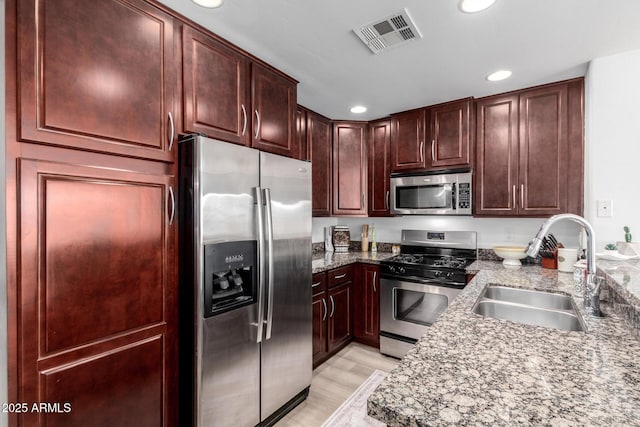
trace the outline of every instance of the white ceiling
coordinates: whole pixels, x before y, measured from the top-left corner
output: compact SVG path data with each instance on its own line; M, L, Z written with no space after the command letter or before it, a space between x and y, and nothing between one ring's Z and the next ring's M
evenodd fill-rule
M476 14L460 13L457 0L228 0L218 9L204 9L187 0L160 0L166 5L299 80L298 103L333 119L368 120L383 117L391 113L470 96L478 97L584 75L591 59L640 48L640 0L498 0L489 10ZM424 38L374 55L350 30L394 13L406 7ZM486 74L502 68L513 70L512 77L502 82L487 82ZM360 115L351 114L348 109L355 104L367 105L369 111Z

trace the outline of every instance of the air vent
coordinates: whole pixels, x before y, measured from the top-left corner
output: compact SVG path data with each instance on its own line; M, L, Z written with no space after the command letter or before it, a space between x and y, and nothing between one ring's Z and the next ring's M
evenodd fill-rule
M406 8L401 11L387 17L353 29L354 32L372 52L376 54L390 47L399 45L417 39L422 38L422 35L411 18Z

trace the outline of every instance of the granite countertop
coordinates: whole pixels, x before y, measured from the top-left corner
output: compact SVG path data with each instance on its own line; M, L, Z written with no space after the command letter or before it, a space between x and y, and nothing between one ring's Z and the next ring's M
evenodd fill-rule
M378 264L380 260L387 259L395 255L390 252L353 252L341 253L328 252L317 255L314 255L312 259L312 273L315 274L335 268L358 262Z
M390 426L463 425L541 425L563 426L584 425L640 425L640 339L626 317L615 312L617 305L603 303L601 307L606 316L598 318L586 315L581 297L574 295L574 300L587 326L587 332L563 331L483 317L472 312L472 307L486 284L492 283L572 294L575 289L572 273L561 273L536 266L523 266L518 269L506 269L499 262L477 261L467 271L477 271L476 276L442 316L426 333L369 398L368 414ZM608 272L607 283L615 285L617 294L624 294L624 274L628 276L625 287L640 285L640 265L632 263L609 265L605 262L598 262L600 269Z

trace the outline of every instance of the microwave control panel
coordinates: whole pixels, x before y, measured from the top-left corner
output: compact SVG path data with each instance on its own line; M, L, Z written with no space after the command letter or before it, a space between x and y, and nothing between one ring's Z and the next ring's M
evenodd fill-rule
M458 188L458 209L469 209L471 206L471 194L470 183L459 183Z

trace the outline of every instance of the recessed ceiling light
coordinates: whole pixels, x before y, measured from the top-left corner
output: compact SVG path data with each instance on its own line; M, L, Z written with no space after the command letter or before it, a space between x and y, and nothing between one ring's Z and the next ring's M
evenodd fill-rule
M488 8L494 4L496 0L460 0L459 7L462 12L469 13L474 13L482 11Z
M357 106L355 106L350 109L351 112L357 114L361 114L367 111L367 108L363 106L359 105Z
M221 6L223 2L223 0L191 0L195 3L201 6L209 8L216 8Z
M507 70L499 70L487 76L486 79L490 81L498 81L506 79L510 77L512 73L511 71Z

